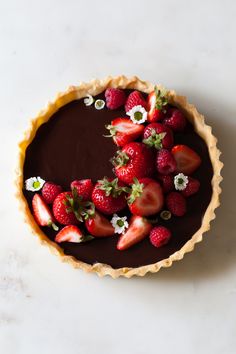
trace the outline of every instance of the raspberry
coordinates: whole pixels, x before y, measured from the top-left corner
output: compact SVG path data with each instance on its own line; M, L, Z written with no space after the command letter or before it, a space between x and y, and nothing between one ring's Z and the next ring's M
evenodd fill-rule
M168 117L164 119L163 124L171 128L175 131L183 131L186 125L186 119L183 114L179 109L170 109L168 112ZM170 113L170 117L169 115Z
M186 187L181 193L186 197L188 197L198 192L198 191L200 187L200 182L198 180L191 177L188 177L188 183Z
M160 174L159 173L158 178L161 182L163 191L164 193L168 193L174 189L174 187L173 176L171 175L162 175Z
M150 243L151 241L152 245L158 248L168 243L169 239L170 241L171 234L170 230L163 226L158 226L156 227L155 227L151 230L149 238L150 238Z
M44 200L47 204L49 204L53 203L58 194L60 194L62 191L62 187L51 182L46 182L43 187L42 190L42 196Z
M186 212L186 201L182 194L181 194L178 192L171 192L167 195L166 199L166 203L167 207L172 214L176 216L183 216Z
M161 149L157 154L157 158L156 163L157 169L160 174L164 174L166 175L174 172L175 171L177 166L174 158L170 151L169 151L165 149Z
M147 111L147 104L143 97L141 93L137 91L133 91L128 97L126 102L125 105L125 109L126 113L130 111L134 106L140 105L146 109Z
M84 201L91 200L92 190L93 192L93 187L94 187L92 182L91 179L86 179L82 180L76 180L71 183L71 189L76 188L77 192L79 196L82 196Z
M124 91L120 89L114 88L107 88L105 92L106 104L107 108L113 110L118 108L125 104L126 98Z

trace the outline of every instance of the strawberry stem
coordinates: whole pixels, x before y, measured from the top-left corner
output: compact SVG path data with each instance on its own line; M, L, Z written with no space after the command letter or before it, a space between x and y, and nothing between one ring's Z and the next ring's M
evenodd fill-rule
M98 180L98 182L99 184L97 188L101 190L105 191L105 195L107 196L111 195L112 197L116 198L122 194L122 193L127 192L127 187L120 187L118 184L118 178L116 178L111 181L108 180L105 176L102 180Z
M154 130L156 129L151 129L151 134L148 138L144 139L143 138L143 143L150 147L154 147L159 150L163 148L162 139L166 136L166 132L160 133L159 134Z
M132 204L137 198L141 196L143 192L144 184L139 182L137 178L135 176L134 181L134 183L132 185L130 190L130 194L128 198L127 199L128 204Z
M119 168L123 166L127 165L128 161L129 161L129 157L126 153L121 151L117 151L117 156L115 156L111 159L111 163L116 167Z
M164 112L165 113L164 105L165 107L168 103L167 95L167 91L163 89L161 90L156 86L155 85L154 89L156 96L156 105L155 105L157 110L160 110Z
M76 217L78 221L82 222L87 219L95 213L95 207L93 203L88 201L83 201L82 197L78 195L78 194L76 187L72 188L72 198L69 196L67 196L67 204L68 208L66 210L69 214L69 212L73 212Z

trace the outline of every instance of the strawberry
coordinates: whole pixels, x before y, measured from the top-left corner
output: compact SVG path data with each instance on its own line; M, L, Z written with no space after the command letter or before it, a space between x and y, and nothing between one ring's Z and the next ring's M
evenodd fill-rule
M165 107L168 103L167 97L166 96L166 92L155 87L154 91L151 92L148 96L148 102L147 106L148 112L148 116L147 120L152 123L162 119L164 116L165 111Z
M200 187L200 182L198 180L191 177L188 177L188 183L185 189L181 191L182 195L185 195L183 196L188 197L198 192L198 191Z
M106 104L107 108L113 110L118 108L125 104L126 98L125 92L123 90L116 88L107 88L105 92Z
M73 225L69 225L67 226L66 226L58 232L55 238L55 241L59 243L64 242L80 243L83 239L83 235L81 231L77 226Z
M125 105L125 109L126 113L130 111L134 106L140 105L146 109L147 111L147 104L142 95L139 91L134 91L130 93L126 101Z
M161 174L169 174L175 172L176 168L176 162L173 156L170 151L166 149L163 149L159 151L158 150L156 162L157 171Z
M164 193L167 193L173 190L174 190L174 181L173 176L169 174L170 175L166 175L158 174L157 178L161 181L162 188Z
M169 240L171 236L171 234L170 230L163 226L156 226L151 230L149 238L150 238L150 243L151 241L152 245L158 248L168 243Z
M177 164L177 168L176 170L177 172L181 172L187 175L191 175L200 165L201 163L201 159L199 155L193 150L187 146L185 145L177 145L173 147L171 151Z
M56 234L55 240L57 243L66 242L78 243L90 241L91 240L95 238L91 235L84 235L80 229L77 226L73 225L67 225Z
M44 200L47 204L49 204L53 203L53 202L59 193L60 194L62 191L62 187L51 182L47 182L43 185L42 192L42 196Z
M168 110L167 117L164 119L163 124L164 124L172 129L177 132L182 131L183 131L186 125L186 118L185 118L183 113L178 109L174 108L172 108Z
M117 244L117 249L120 250L124 250L139 242L145 238L150 232L152 228L152 225L144 218L140 216L133 215L130 220L128 229L127 229L125 233L121 235Z
M169 149L171 149L173 145L173 135L171 129L170 129L162 124L158 123L151 123L145 127L143 134L143 143L150 147L154 147L159 150L162 148Z
M84 201L91 200L91 195L94 187L91 179L85 179L81 180L74 180L71 184L71 189L76 188L78 195L82 197Z
M37 193L33 196L32 202L33 214L36 221L38 225L43 226L47 226L52 227L56 232L58 229L58 228L54 223L54 219L52 214L49 208L41 196Z
M186 201L182 194L178 192L171 192L167 195L166 199L166 203L167 207L172 214L176 216L183 216L186 212Z
M86 227L90 234L94 236L95 237L103 237L112 236L114 233L114 229L109 220L108 220L101 214L97 211L95 211L95 214L91 217L85 221L85 223Z
M104 179L98 181L93 190L92 195L92 200L96 208L104 214L109 215L117 212L125 208L126 204L125 191L125 184L117 179L119 178L112 179L104 177Z
M72 192L64 192L59 194L54 201L53 206L53 213L55 218L60 224L65 225L72 225L82 221L90 216L94 214L94 207L93 203L86 201L82 201L82 197L78 196L76 188L73 188Z
M134 177L140 178L145 177L151 177L154 172L155 168L155 156L153 151L141 143L136 142L132 142L124 146L122 150L117 152L117 156L112 159L112 162L115 167L115 173L118 178L125 183L129 184L133 182Z
M128 205L131 212L133 214L141 216L147 216L152 215L158 213L161 209L163 205L163 193L159 183L151 178L143 178L139 179L135 178L133 183L131 187L131 191L128 198Z
M111 123L111 125L107 125L106 128L110 131L110 135L105 136L108 137L112 137L116 145L122 147L138 138L143 133L144 127L143 125L133 123L130 119L126 118L115 118Z

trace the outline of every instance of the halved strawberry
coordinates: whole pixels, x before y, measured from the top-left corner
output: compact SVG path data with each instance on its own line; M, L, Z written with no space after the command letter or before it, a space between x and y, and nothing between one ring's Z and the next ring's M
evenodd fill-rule
M49 208L40 195L36 193L33 197L32 201L32 205L34 217L38 225L43 226L47 226L52 227L56 232L58 229L58 228L54 223L54 219L52 214Z
M64 242L68 242L79 243L83 241L83 236L82 232L77 226L73 225L70 225L66 226L58 232L55 238L55 241L59 243Z
M103 237L112 236L114 233L114 229L109 220L106 219L103 215L96 211L95 212L94 216L90 217L85 223L86 227L90 234L96 237Z
M165 107L168 103L166 95L166 92L155 87L154 91L151 92L148 96L148 116L147 120L150 122L155 122L162 119L164 116Z
M172 154L177 164L177 172L181 172L187 175L191 174L199 167L201 163L201 159L199 155L193 150L187 146L185 145L177 145L172 148Z
M134 182L131 187L131 192L128 198L128 203L131 213L136 215L143 216L147 216L155 214L160 211L162 207L164 202L162 188L158 182L150 178L145 178L139 179L135 178Z
M110 135L105 136L108 137L112 137L115 144L122 147L128 143L133 141L137 139L143 133L144 127L143 125L133 123L130 119L126 118L115 118L111 123L111 125L107 125L106 128L110 131Z
M117 249L120 250L124 250L139 242L143 239L148 236L153 226L144 218L140 216L132 216L129 223L129 226L125 233L120 237L118 242L117 245Z

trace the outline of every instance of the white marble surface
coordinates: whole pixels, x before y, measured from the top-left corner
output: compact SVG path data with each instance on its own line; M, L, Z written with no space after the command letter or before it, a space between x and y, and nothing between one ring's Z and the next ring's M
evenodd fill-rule
M156 353L207 354L232 354L236 352L236 281L235 192L236 109L235 100L236 24L236 4L234 0L216 1L125 1L27 0L0 0L0 78L1 116L0 143L1 150L0 219L1 235L0 258L0 352L6 354L50 354L54 353L109 354L152 354ZM63 264L33 237L18 211L13 196L12 179L16 159L17 143L28 123L29 118L35 115L56 92L80 81L120 73L138 76L164 85L188 96L190 101L195 103L213 127L214 132L219 138L219 145L223 152L222 158L225 162L222 204L211 230L194 252L168 270L143 278L123 279L99 278L95 275L89 275Z

